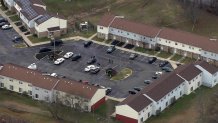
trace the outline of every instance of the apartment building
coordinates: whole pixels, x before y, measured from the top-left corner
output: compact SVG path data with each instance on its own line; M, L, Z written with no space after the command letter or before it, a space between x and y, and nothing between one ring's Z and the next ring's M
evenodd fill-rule
M54 77L47 75L46 75L39 71L33 70L20 66L13 64L6 64L1 67L0 72L0 88L4 88L11 91L19 93L24 93L28 95L33 99L36 100L45 101L49 103L55 102L58 103L74 108L79 109L82 111L89 111L89 112L96 109L102 104L105 102L105 89L100 88L86 84L85 84L71 80L60 78Z
M32 34L36 34L39 38L42 37L48 37L48 38L52 36L55 37L59 37L62 35L67 33L67 20L62 17L47 12L46 7L46 5L40 0L4 0L7 6L13 9L11 9L9 10L14 11L15 11L20 18L23 24Z
M207 37L201 36L194 34L177 30L175 30L167 28L159 28L152 26L139 23L130 21L121 16L116 16L109 14L102 17L97 26L97 36L106 40L110 39L114 40L118 40L127 43L132 44L138 47L141 47L153 49L156 48L168 52L197 59L205 60L205 61L218 65L218 41L215 40L217 39L211 39Z
M184 95L188 95L194 91L202 85L208 87L212 87L217 84L218 75L217 77L218 68L204 61L200 61L200 62L193 63L178 67L174 72L172 72L164 75L160 78L144 88L143 90L134 95L131 95L128 97L126 99L116 106L116 119L121 121L125 123L142 123L148 119L149 117L157 115L163 111L164 109L168 107ZM207 75L210 74L210 76Z

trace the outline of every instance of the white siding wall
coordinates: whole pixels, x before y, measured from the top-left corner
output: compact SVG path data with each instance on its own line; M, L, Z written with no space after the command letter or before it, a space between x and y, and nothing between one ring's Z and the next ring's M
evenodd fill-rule
M4 0L10 7L14 6L14 0Z
M119 105L121 106L116 106L116 114L117 114L131 118L138 120L138 116L139 116L138 112L137 112L133 109L127 105Z
M60 26L60 28L67 28L67 20L61 19L54 17L53 17L48 20L39 25L35 24L35 28L37 31L38 32L43 32L47 31L47 28L56 27L56 26Z
M154 103L152 103L146 107L141 111L139 113L138 119L139 123L140 123L141 118L143 118L143 121L145 121L150 117L152 116L152 104ZM148 116L148 114L149 114L149 115Z
M15 3L17 2L14 2L14 6L16 10L20 13L20 11L23 9L17 4Z
M21 13L20 12L20 17L23 22L28 26L29 26L29 22L27 18Z
M30 83L25 82L21 81L11 78L6 77L4 76L0 76L0 82L3 83L4 83L4 87L9 90L19 93L23 93L24 92L32 91L32 87ZM10 89L10 85L13 86L13 90ZM19 88L22 88L20 89L23 91L19 92Z
M215 86L218 82L218 73L217 73L214 75L213 75L203 68L201 66L197 65L195 66L200 69L202 71L203 71L202 79L202 83L204 86L211 87Z
M90 107L97 102L106 96L106 89L98 89L92 98L90 102Z
M157 43L162 45L171 47L176 49L180 49L186 51L198 54L201 54L201 48L196 47L185 44L180 43L178 42L165 39L161 38L157 38ZM176 51L175 52L176 54Z
M205 57L209 59L217 60L218 62L218 54L210 52L203 50L201 52L201 56ZM209 63L209 60L208 61Z
M171 104L173 103L172 100L172 98L176 97L174 98L177 100L182 96L183 96L185 92L184 91L184 85L182 82L182 84L178 86L173 90L166 95L161 99L155 103L154 104L156 105L153 105L154 110L153 111L153 115L156 115L156 111L160 109L162 110L160 111L162 111Z
M33 94L33 98L37 100L40 100L48 102L52 102L53 101L52 92L52 91L45 89L33 86L32 90ZM38 98L36 98L36 95L38 95Z

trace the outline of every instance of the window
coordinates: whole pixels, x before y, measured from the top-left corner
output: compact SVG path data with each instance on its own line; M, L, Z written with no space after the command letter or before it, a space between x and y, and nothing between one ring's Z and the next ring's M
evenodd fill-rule
M35 90L40 90L37 88L35 88Z
M200 86L200 80L198 83L198 86Z
M166 102L166 108L168 106L168 102Z
M182 91L180 91L180 97L182 95Z
M32 87L32 85L30 84L27 85L30 87Z
M150 111L148 114L148 117L150 117Z
M174 44L177 45L177 43Z
M207 54L207 52L204 52L204 54Z
M9 86L10 90L13 90L13 86L11 85Z
M190 91L193 91L193 87L191 87Z
M0 77L0 79L5 79L2 77Z
M172 43L170 41L167 43Z
M182 45L182 47L185 47L185 45Z
M4 87L4 83L0 83L0 87L3 88Z
M13 82L12 78L11 80L10 78L9 81Z
M38 98L38 94L35 94L35 98Z
M20 80L19 83L19 84L23 84Z
M19 92L22 92L22 88L19 88Z
M159 102L156 103L159 104Z
M28 90L30 91L28 91L29 95L32 95L32 91Z
M129 33L126 34L129 35Z
M49 92L45 90L44 92L47 93Z
M141 122L143 122L143 116L141 119Z
M102 25L100 28L101 29L103 29Z
M133 36L136 37L136 35Z

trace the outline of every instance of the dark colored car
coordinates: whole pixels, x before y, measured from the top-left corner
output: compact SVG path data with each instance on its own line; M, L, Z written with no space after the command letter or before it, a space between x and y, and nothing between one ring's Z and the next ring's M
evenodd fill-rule
M133 90L129 90L128 92L129 94L133 94L133 95L137 93L137 92Z
M134 87L133 89L137 91L141 91L143 89L140 87Z
M57 40L53 40L50 42L51 46L61 46L63 43L63 41L59 39L55 39Z
M110 94L112 92L112 88L108 87L107 89L106 87L106 95Z
M145 85L146 84L150 84L151 82L151 80L144 80Z
M44 47L46 48L41 48L39 51L39 53L48 52L53 51L49 48L48 48Z
M152 76L152 79L157 79L158 77L159 76L156 75Z
M97 60L95 57L96 56L91 57L87 62L87 64L94 64Z
M107 52L108 54L113 52L114 50L115 52L115 48L116 49L114 45L112 46L110 46L107 50Z
M88 41L84 43L84 47L88 47L94 42L90 41Z
M9 22L4 18L0 17L0 23L3 22Z
M16 43L19 42L23 41L23 38L20 36L17 36L13 37L12 41Z
M9 23L5 22L0 22L0 27L4 26L5 25Z
M72 61L76 61L81 58L81 55L79 54L74 54L72 57Z
M150 64L154 63L157 59L156 57L151 57L150 59L149 57L148 63Z
M136 54L132 53L129 58L130 60L134 60L137 56L138 58L138 54Z
M162 70L166 72L172 72L174 70L172 68L168 67L162 67Z
M89 71L91 74L97 74L100 70L100 68L95 68L97 69L93 69Z
M160 67L164 67L168 64L170 63L168 61L164 61L160 63L159 66Z

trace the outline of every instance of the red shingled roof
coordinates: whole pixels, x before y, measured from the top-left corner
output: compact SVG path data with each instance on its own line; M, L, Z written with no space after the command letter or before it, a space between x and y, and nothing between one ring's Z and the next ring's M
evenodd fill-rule
M218 42L216 41L211 41L210 38L194 34L187 32L177 30L166 28L165 28L159 33L158 37L174 41L179 42L185 44L186 44L200 48L202 48L204 50L212 52L218 53Z
M129 96L124 100L120 103L117 105L127 105L134 109L135 111L139 112L152 103L153 102L141 93L139 92L135 95L131 95Z
M78 95L84 98L91 99L94 95L98 89L97 87L86 84L81 83L66 79L61 79L55 88L55 90L56 90L68 93L68 94L77 95Z
M59 80L54 77L49 76L45 75L42 75L42 73L38 71L29 69L25 67L20 66L13 64L5 64L2 69L1 71L0 69L0 75L4 76L18 80L30 83L35 86L49 90L51 90L57 82Z
M143 24L134 22L129 20L120 18L116 18L114 19L115 16L110 14L108 15L104 15L98 24L99 25L107 27L109 26L114 28L123 30L134 33L149 37L155 37L158 33L160 29L156 27Z

